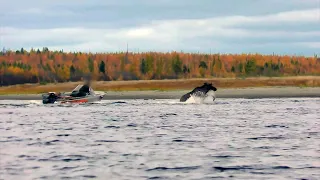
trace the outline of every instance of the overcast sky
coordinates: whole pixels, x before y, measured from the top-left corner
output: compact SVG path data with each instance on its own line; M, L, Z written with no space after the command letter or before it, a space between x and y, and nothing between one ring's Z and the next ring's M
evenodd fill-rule
M268 54L272 53L283 54L312 55L320 53L320 0L111 0L0 0L0 24L1 28L0 46L11 49L48 47L52 49L71 51L101 52L120 51L125 50L128 42L130 51L182 51L186 52L239 53L261 53Z

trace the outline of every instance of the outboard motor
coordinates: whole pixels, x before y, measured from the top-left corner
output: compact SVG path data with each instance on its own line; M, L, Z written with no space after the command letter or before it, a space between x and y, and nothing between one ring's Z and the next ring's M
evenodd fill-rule
M59 97L55 94L57 93L52 92L48 92L50 93L44 94L42 96L43 100L43 104L53 104L58 98Z

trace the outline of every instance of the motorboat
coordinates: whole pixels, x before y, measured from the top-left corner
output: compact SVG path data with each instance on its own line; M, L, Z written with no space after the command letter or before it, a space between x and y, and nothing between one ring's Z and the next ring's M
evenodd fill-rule
M103 100L104 94L96 93L91 87L90 89L90 93L87 93L86 96L78 97L74 97L70 95L73 93L79 91L79 89L84 85L79 85L70 93L51 92L49 92L47 93L42 95L43 104L48 104L59 103L63 104L64 103L91 103L99 101Z

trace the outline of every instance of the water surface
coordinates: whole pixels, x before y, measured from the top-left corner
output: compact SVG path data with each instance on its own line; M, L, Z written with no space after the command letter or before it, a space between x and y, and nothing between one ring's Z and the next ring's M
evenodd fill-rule
M320 179L320 98L303 98L299 99L218 99L212 104L185 104L172 100L143 100L103 101L99 103L87 105L43 105L36 101L0 101L0 179L133 179Z

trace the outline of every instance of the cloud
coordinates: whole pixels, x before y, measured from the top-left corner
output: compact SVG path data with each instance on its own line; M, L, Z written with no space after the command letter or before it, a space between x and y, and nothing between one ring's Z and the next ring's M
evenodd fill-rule
M291 11L261 16L228 16L218 17L203 19L183 20L161 21L158 23L165 24L174 24L178 23L182 26L186 25L189 26L191 25L202 26L210 25L215 26L230 27L230 26L254 24L257 25L261 24L290 23L296 23L305 22L316 23L320 23L320 18L319 9L306 9L308 10Z
M46 17L56 17L73 16L77 14L71 11L65 10L61 10L57 13L56 11L48 9L34 8L28 8L30 9L25 9L17 11L14 11L7 14L10 15L30 15L41 16L45 14Z
M304 9L298 7L283 11L268 13L264 13L246 8L249 14L244 13L242 8L237 9L237 5L220 4L225 9L234 7L234 11L226 13L218 9L212 14L206 11L208 7L186 0L182 5L179 0L170 4L168 0L162 0L155 2L140 0L135 3L136 11L130 11L133 5L131 1L108 1L102 2L97 0L91 1L64 2L60 0L46 3L41 2L36 6L32 4L39 1L32 0L30 5L25 4L26 8L22 9L18 7L16 11L10 12L12 16L8 16L0 20L4 20L1 29L1 46L15 49L23 47L34 48L46 46L52 49L63 49L67 51L84 51L101 52L125 50L127 42L132 51L168 51L175 50L208 52L211 48L214 52L239 53L245 52L280 53L289 53L294 54L298 49L309 55L316 53L320 40L320 10L314 6L317 2L313 0L307 0L303 6L299 0L292 0L290 5L294 4L310 8ZM27 25L18 25L12 24L20 15L37 17ZM252 6L262 7L266 1L255 0ZM282 7L288 7L287 2L278 2L278 7L274 7L269 11ZM107 6L109 16L102 13ZM200 9L188 10L192 6ZM95 6L96 2L100 2L100 7ZM237 1L232 1L238 5L243 6ZM164 11L158 15L156 11ZM186 10L176 7L186 7ZM144 7L140 12L139 6ZM209 4L214 1L205 1ZM122 17L124 13L128 17ZM86 10L82 8L85 4Z
M317 49L318 51L314 53L320 53L319 51L320 47L320 42L300 42L295 44L297 44L297 45L305 47L308 46L306 47Z
M147 28L142 28L130 29L125 33L125 37L126 36L130 38L146 38L156 35L153 28L149 28L145 27Z

